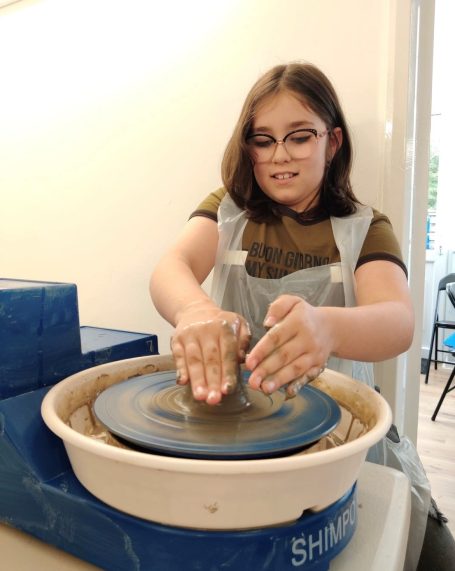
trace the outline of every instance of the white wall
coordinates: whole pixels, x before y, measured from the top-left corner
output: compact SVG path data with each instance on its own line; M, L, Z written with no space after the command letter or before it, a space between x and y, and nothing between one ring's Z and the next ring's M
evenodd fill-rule
M408 352L397 359L376 365L377 379L393 408L395 421L400 431L417 440L417 431L420 378L420 353L423 313L425 258L425 229L427 208L431 97L432 64L434 31L434 2L430 0L406 0L395 3L391 12L391 32L389 36L388 99L386 122L386 146L384 158L384 184L383 203L385 212L395 211L398 216L398 222L395 226L408 267L410 289L415 311L415 331L413 344Z
M339 93L353 132L356 154L353 183L358 197L373 206L386 209L401 240L406 230L406 200L402 199L403 189L386 187L385 158L390 151L385 134L390 137L390 82L392 72L397 85L404 80L403 104L406 108L407 69L391 70L396 46L395 12L404 10L404 20L412 2L397 0L248 0L133 2L101 0L25 0L0 10L0 190L1 194L0 273L7 277L73 282L78 285L81 323L158 333L161 352L167 352L170 330L151 305L147 291L149 272L200 200L220 184L219 169L222 152L248 89L256 78L271 65L300 58L318 64L332 80ZM396 145L403 145L402 133ZM407 35L400 49L407 45Z
M435 32L434 85L434 98L432 112L439 115L436 124L438 128L434 136L435 141L439 148L438 194L436 210L437 220L435 242L436 256L440 250L444 253L455 250L455 233L453 227L453 215L455 203L453 177L453 164L455 117L454 101L455 89L455 79L453 73L448 72L447 65L447 54L453 53L453 25L455 21L455 3L450 0L436 0ZM446 266L445 271L449 271Z
M424 318L422 332L421 357L427 358L431 340L437 288L440 280L449 273L455 272L455 233L453 229L453 214L455 207L455 198L453 180L453 135L455 128L455 112L453 104L455 92L455 79L453 74L447 72L447 54L452 52L453 22L455 22L455 3L451 0L435 0L435 27L433 69L433 83L431 139L433 146L439 153L438 186L435 224L434 249L426 251ZM442 295L440 310L444 318L450 320L454 320L454 310L450 303L446 304ZM450 360L450 354L441 357ZM444 337L452 332L448 329Z

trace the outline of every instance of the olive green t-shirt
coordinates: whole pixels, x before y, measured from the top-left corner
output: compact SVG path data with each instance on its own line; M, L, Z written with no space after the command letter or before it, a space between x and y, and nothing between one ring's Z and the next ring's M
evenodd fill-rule
M280 278L295 271L340 262L340 255L333 234L330 217L325 215L308 219L287 207L281 206L281 219L272 223L260 223L248 220L242 237L242 249L248 252L245 264L248 273L254 277L265 278ZM389 219L383 214L373 209L373 218L358 259L357 268L364 263L375 260L386 260L397 264L407 273L398 242L395 236ZM209 195L190 216L204 216L217 221L217 210L227 190L221 188Z

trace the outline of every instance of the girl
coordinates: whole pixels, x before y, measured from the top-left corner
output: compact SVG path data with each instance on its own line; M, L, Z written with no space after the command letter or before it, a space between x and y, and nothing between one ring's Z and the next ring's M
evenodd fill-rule
M194 398L216 405L235 385L239 360L251 371L249 386L270 393L284 386L291 397L301 385L314 378L327 365L373 384L371 370L364 364L391 358L408 349L412 339L414 323L405 267L389 221L385 216L358 202L350 185L352 151L348 128L335 91L325 75L313 65L294 63L274 67L256 82L247 97L222 162L223 188L211 194L193 213L178 240L158 264L151 278L151 295L160 314L176 327L171 344L180 384L191 382ZM200 285L215 267L212 294L209 298Z

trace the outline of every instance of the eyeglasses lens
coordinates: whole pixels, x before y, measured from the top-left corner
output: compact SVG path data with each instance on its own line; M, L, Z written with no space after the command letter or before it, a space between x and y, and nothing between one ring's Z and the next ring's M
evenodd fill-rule
M277 141L272 137L268 135L262 134L253 135L246 140L251 153L257 162L266 162L272 159L278 145L284 145L288 154L293 158L298 159L303 159L311 156L317 144L317 137L312 131L304 130L299 130L288 134L282 141Z

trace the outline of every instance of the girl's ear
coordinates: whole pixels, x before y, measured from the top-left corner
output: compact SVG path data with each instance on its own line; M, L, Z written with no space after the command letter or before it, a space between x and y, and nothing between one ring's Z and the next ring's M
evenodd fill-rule
M341 148L343 140L343 135L341 127L336 127L332 129L329 135L329 157L331 161L338 150Z

